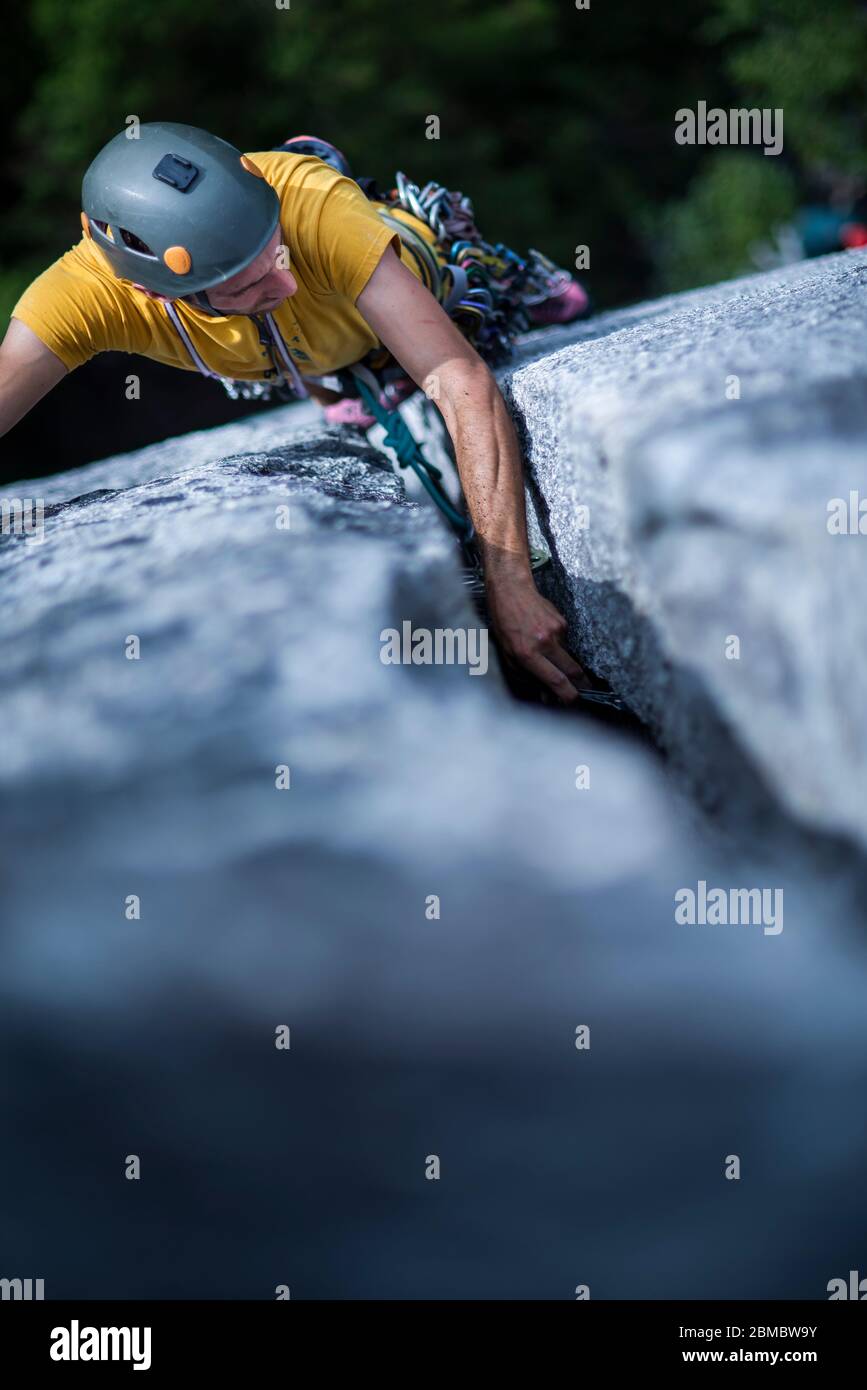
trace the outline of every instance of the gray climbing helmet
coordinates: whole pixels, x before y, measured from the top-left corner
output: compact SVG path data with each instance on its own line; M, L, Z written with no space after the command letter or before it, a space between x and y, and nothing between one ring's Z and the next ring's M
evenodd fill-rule
M200 129L182 124L157 122L139 125L137 139L120 132L100 151L85 173L82 189L82 226L109 262L116 275L173 298L195 294L229 279L250 264L267 244L279 222L280 203L276 193L250 159L228 143Z

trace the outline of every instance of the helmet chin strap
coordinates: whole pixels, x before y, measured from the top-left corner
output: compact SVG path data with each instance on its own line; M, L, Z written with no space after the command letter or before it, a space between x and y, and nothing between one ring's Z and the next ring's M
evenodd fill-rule
M205 291L200 291L193 294L189 295L183 297L185 302L205 313L211 316L225 316L224 311L220 311L213 308L208 299Z

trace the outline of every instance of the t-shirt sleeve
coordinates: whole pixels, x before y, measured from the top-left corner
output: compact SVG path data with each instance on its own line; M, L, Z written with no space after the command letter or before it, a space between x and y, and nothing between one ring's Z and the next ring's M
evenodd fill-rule
M347 178L338 177L331 189L322 194L313 194L307 220L309 233L303 251L320 293L340 293L354 304L357 300L390 244L400 256L400 236L382 221L357 185Z
M12 316L30 328L70 371L80 366L100 352L114 350L144 354L150 345L151 335L146 322L123 298L119 286L117 291L101 277L88 271L86 265L79 265L74 250L62 257L35 279L13 307Z

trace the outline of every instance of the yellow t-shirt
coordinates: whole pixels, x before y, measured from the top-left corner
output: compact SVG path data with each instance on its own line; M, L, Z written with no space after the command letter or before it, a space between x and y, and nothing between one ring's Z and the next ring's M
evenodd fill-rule
M302 375L313 377L330 374L359 360L380 343L354 305L389 244L393 244L409 268L418 276L418 268L394 230L385 224L357 185L316 158L269 151L249 154L280 197L282 236L290 252L290 268L298 283L298 292L273 311L275 320ZM85 237L30 284L13 310L13 316L24 322L71 371L102 350L137 353L177 367L196 371L188 351L162 305L135 289L130 281L117 278L94 242ZM174 305L199 355L209 369L232 379L259 380L274 376L271 355L260 342L256 325L245 315L210 316L178 299Z

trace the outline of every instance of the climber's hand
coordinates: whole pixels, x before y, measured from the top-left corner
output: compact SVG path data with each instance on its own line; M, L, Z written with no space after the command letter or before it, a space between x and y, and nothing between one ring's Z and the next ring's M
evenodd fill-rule
M488 576L486 588L488 608L493 628L505 658L527 669L554 693L561 702L568 704L578 699L578 689L587 684L585 672L569 653L563 642L567 628L566 621L554 606L538 593L530 574Z

